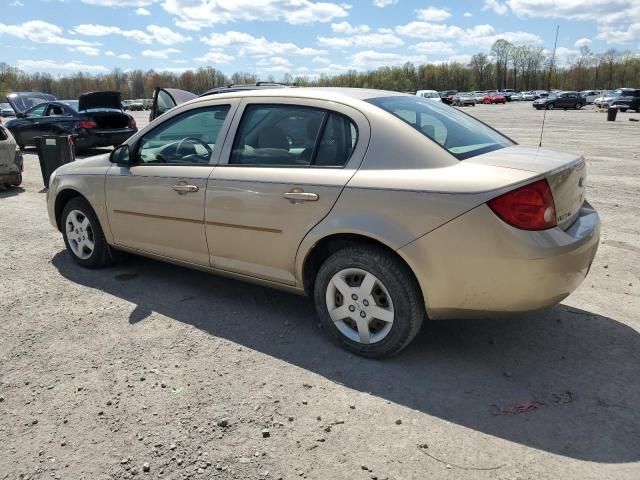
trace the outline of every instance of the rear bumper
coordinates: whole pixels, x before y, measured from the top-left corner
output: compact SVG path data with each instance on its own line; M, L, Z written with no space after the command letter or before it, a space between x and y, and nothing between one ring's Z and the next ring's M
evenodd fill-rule
M127 128L128 129L108 130L86 130L74 137L74 142L77 149L84 149L100 147L116 146L123 143L137 131L137 129Z
M421 286L430 318L464 318L485 317L501 313L505 314L535 310L559 303L577 288L586 277L598 247L600 231L600 220L596 211L586 201L575 221L566 231L558 228L535 232L515 229L503 222L484 204L404 247L398 251L414 270Z

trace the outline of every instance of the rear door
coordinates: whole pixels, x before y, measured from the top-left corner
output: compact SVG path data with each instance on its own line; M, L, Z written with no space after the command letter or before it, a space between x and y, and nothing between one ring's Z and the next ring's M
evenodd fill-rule
M205 216L207 240L212 257L211 263L216 268L289 285L295 285L294 265L296 252L304 236L329 213L346 184L356 171L364 156L370 137L369 124L360 112L344 105L305 99L263 98L244 100L227 137L221 159L208 183Z
M194 93L178 89L157 87L154 91L152 104L149 121L153 120L164 113L179 105L197 97Z

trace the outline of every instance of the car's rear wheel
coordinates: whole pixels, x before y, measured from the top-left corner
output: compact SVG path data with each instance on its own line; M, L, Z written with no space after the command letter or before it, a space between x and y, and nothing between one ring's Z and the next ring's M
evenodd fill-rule
M396 354L406 347L419 331L426 313L421 292L413 274L403 262L391 253L380 248L368 246L357 246L341 250L329 257L320 268L316 278L314 294L316 308L326 330L347 349L360 355L373 358L384 358Z
M62 231L65 244L74 261L85 268L101 268L113 262L113 256L97 217L86 199L79 197L75 197L66 204L62 213Z
M625 108L621 108L620 110L621 112L625 112L629 109Z

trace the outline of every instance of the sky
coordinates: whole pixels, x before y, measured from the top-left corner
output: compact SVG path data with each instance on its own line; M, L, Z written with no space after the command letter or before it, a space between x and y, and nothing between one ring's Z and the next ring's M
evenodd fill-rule
M515 44L538 45L552 51L556 26L560 26L557 54L560 62L587 46L597 53L612 48L640 53L640 0L454 0L440 1L396 0L103 0L0 0L0 60L24 70L62 74L79 71L96 74L109 72L115 68L181 71L210 65L228 74L240 71L278 78L285 72L301 75L337 74L349 69L366 70L385 65L398 65L410 61L417 64L453 61L467 62L474 53L488 53L495 39L503 38Z

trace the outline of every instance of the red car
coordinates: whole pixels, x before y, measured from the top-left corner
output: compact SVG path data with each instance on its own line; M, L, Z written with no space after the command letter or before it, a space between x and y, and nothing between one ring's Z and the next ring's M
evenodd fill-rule
M484 96L483 100L483 104L497 104L499 103L506 104L506 98L496 92L489 92Z

